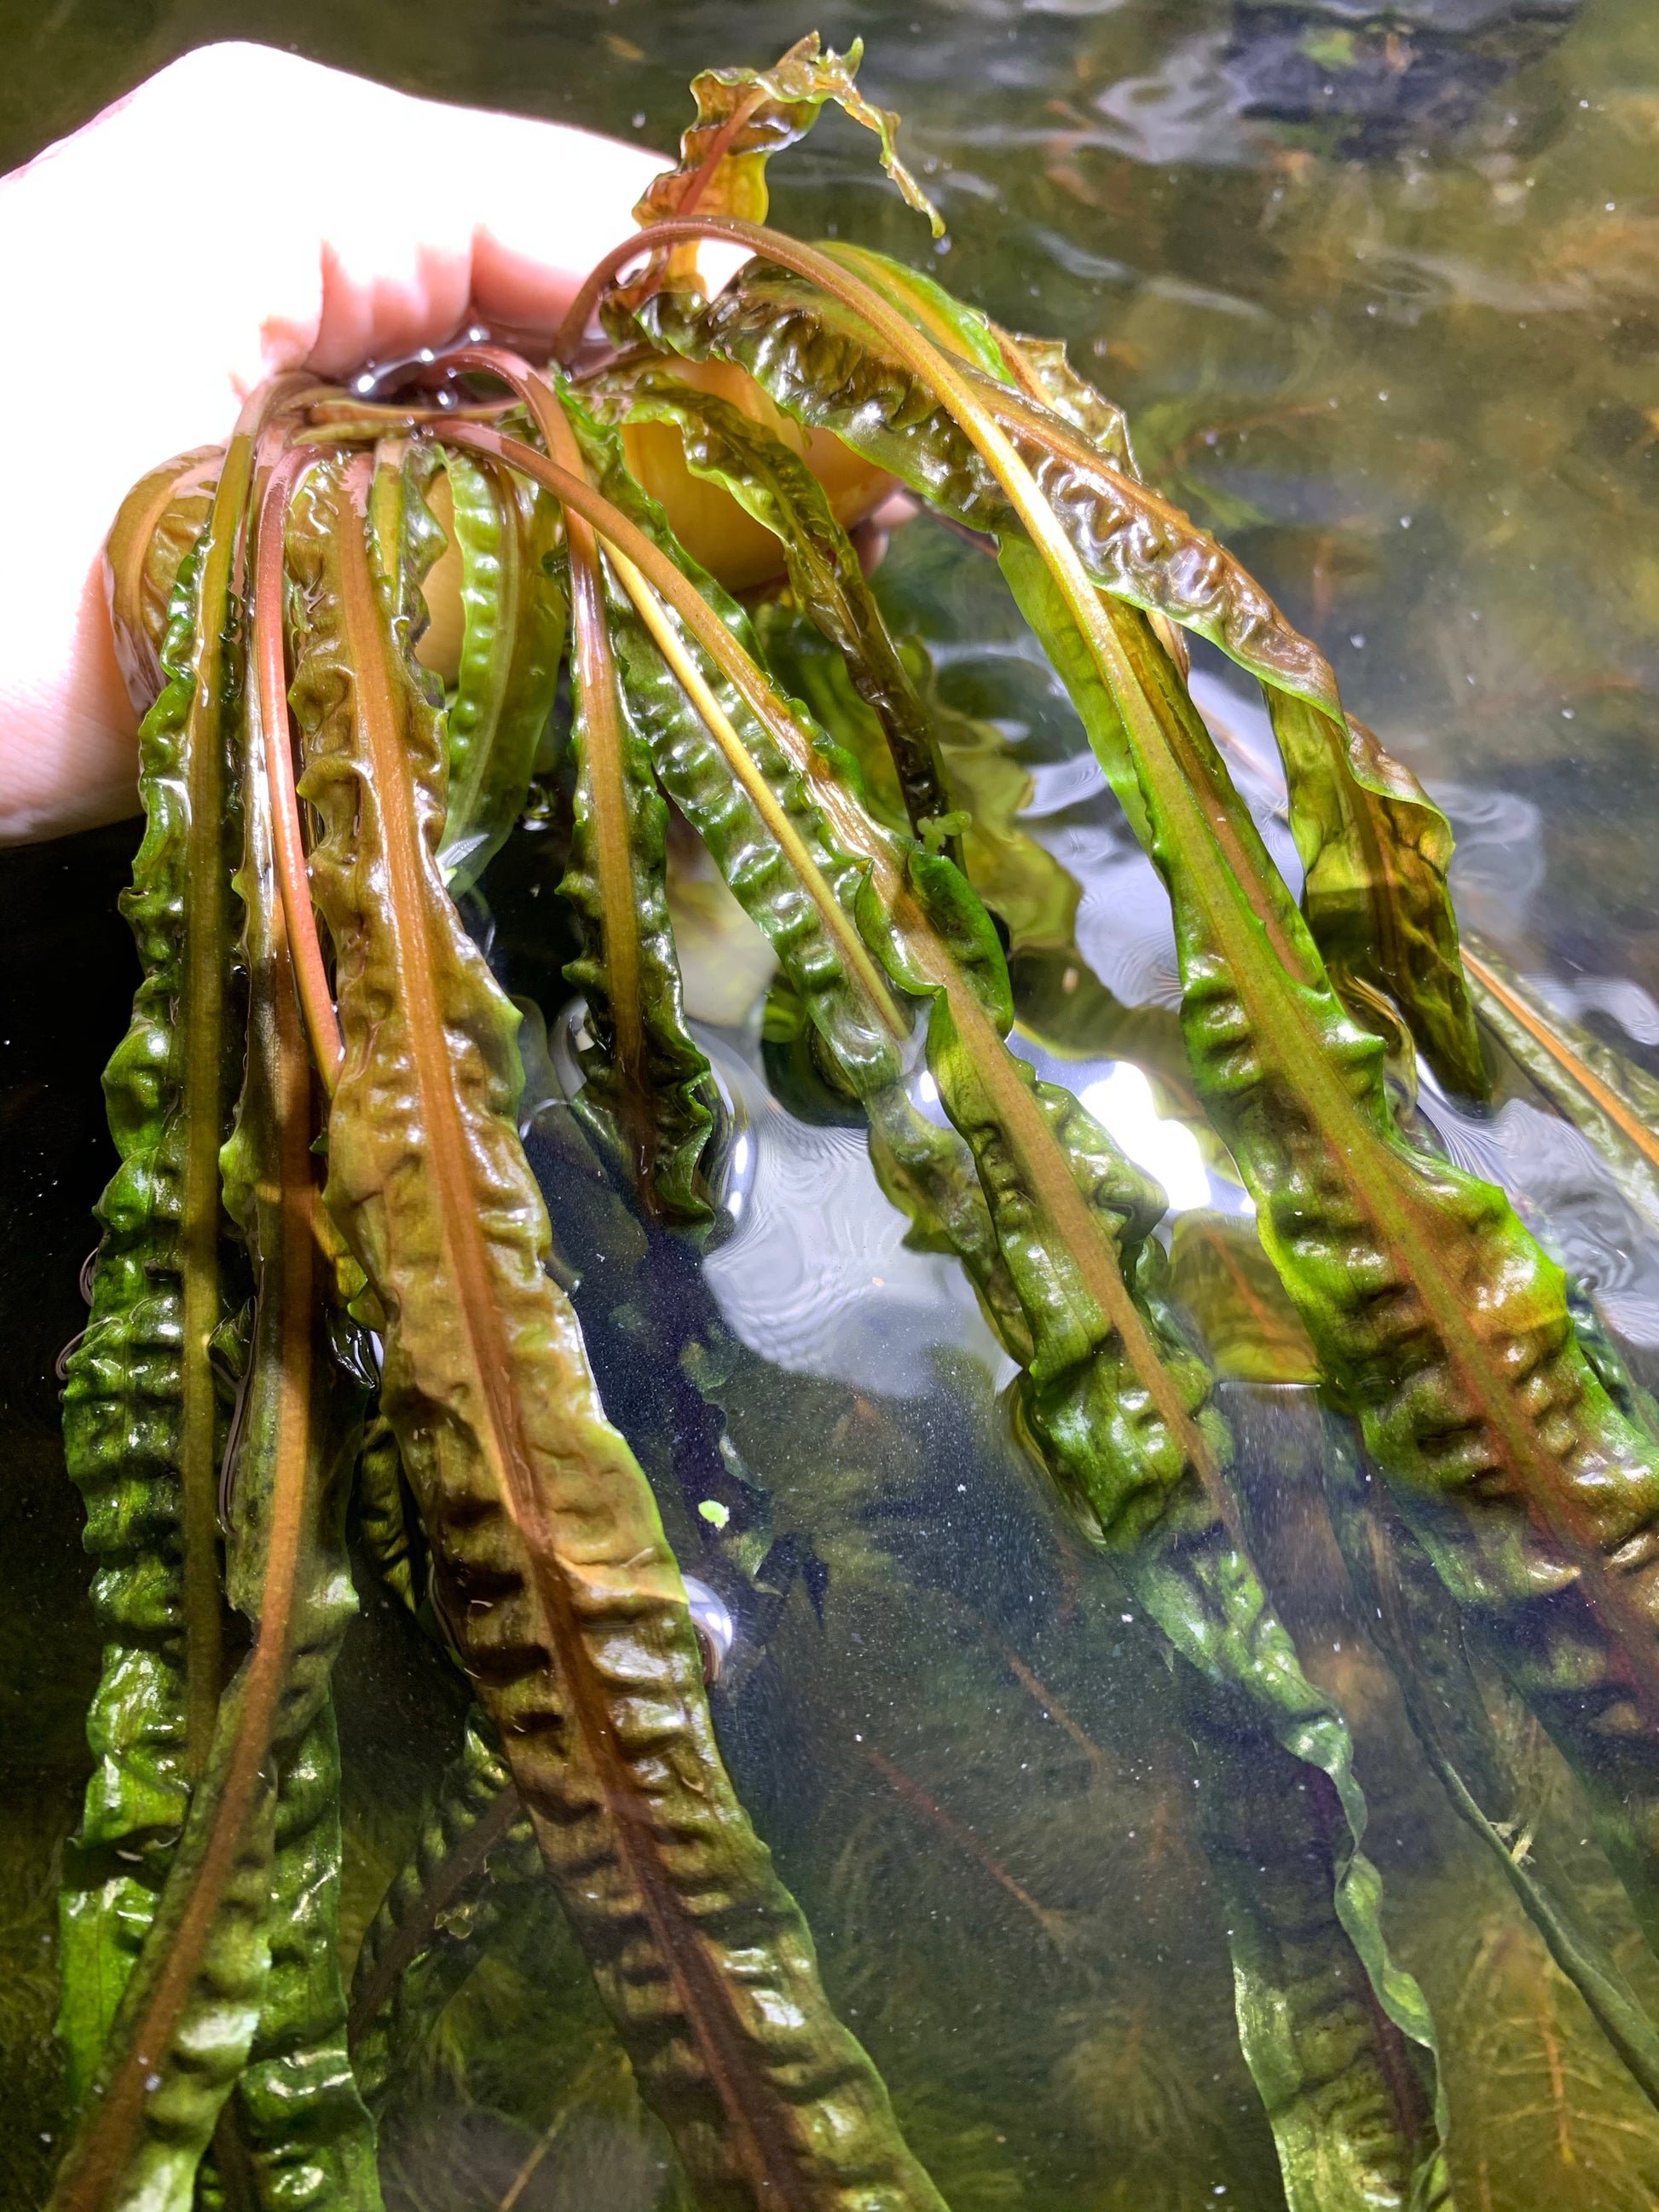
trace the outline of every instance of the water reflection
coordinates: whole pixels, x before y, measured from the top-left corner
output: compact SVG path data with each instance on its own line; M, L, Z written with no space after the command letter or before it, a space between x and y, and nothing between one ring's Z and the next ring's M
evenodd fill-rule
M1628 1342L1646 1348L1659 1347L1659 1243L1616 1188L1599 1154L1577 1129L1521 1099L1510 1099L1488 1121L1464 1115L1442 1097L1431 1097L1424 1109L1455 1163L1478 1176L1503 1185L1534 1234L1593 1297L1604 1320Z
M747 1193L734 1228L705 1262L705 1277L730 1328L750 1349L792 1372L832 1376L859 1385L879 1374L883 1390L900 1397L918 1397L938 1387L937 1350L951 1346L979 1359L1000 1387L1014 1369L992 1338L961 1268L951 1258L906 1249L907 1222L884 1197L869 1164L866 1141L860 1129L810 1126L780 1107L764 1081L753 1036L698 1027L698 1040L744 1109L752 1156Z

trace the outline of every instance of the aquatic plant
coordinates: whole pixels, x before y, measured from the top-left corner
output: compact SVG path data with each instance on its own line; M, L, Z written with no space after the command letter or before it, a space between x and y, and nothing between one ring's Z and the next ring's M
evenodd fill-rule
M866 1131L871 1161L917 1246L951 1254L1015 1370L1006 1415L1048 1494L1111 1564L1119 1616L1160 1661L1161 1717L1196 1765L1197 1841L1223 1903L1238 2038L1293 2212L1450 2203L1449 2101L1424 1991L1387 1936L1347 1715L1304 1661L1240 1479L1216 1370L1258 1383L1318 1382L1331 1411L1329 1523L1434 1775L1640 2090L1659 2102L1659 2037L1555 1854L1515 1840L1523 1813L1487 1701L1512 1694L1562 1753L1649 1942L1659 1940L1659 1445L1650 1407L1504 1196L1432 1148L1409 1097L1419 1053L1446 1090L1479 1098L1488 1083L1479 1014L1647 1191L1645 1093L1582 1051L1499 969L1465 960L1446 884L1444 817L1344 707L1328 666L1236 561L1139 477L1123 420L1061 350L986 319L930 277L765 228L767 163L833 100L874 132L896 186L932 213L896 157L892 119L811 37L770 70L706 72L696 122L540 368L477 336L344 389L289 377L250 401L222 453L193 453L134 490L110 541L122 658L144 708L145 828L127 908L145 979L106 1085L122 1165L101 1206L90 1321L65 1364L70 1474L86 1498L104 1662L88 1735L95 1756L61 1898L60 2032L78 2124L51 2200L63 2212L202 2202L374 2207L376 2121L470 1978L545 1942L544 1870L614 2039L568 2071L568 2093L507 2184L516 2203L582 2100L611 2094L625 2064L696 2203L896 2212L942 2203L871 2058L830 2001L805 1919L743 1808L716 1734L710 1693L762 1664L797 1583L836 1603L837 1567L743 1460L723 1395L733 1361L696 1281L727 1208L733 1102L684 1012L672 840L693 835L776 966L762 1056L792 1103ZM1075 891L1018 824L1018 777L895 641L850 532L896 483L994 554L1168 891L1179 948L1185 1061L1163 1067L1254 1201L1255 1229L1188 1218L1166 1256L1164 1194L1072 1095L1010 1048L1033 955L1068 962ZM447 1771L341 1981L342 1773L328 1682L364 1555L475 1699ZM550 1049L492 975L477 887L526 835L556 854L579 945ZM1304 877L1288 890L1187 690L1184 630L1209 641L1261 684ZM1066 1916L885 1745L863 1758L908 1814L1064 1955ZM580 1243L631 1279L601 1325L642 1345L651 1372L606 1409L568 1249ZM1068 2078L1121 2081L1146 2023L1103 2000ZM462 641L453 667L428 665L427 591L453 534ZM1124 2155L1185 2094L1178 2080L1101 2136ZM526 1061L569 1107L553 1140L522 1103ZM706 240L750 257L712 298L697 270ZM1019 1692L1061 1710L1017 1650Z

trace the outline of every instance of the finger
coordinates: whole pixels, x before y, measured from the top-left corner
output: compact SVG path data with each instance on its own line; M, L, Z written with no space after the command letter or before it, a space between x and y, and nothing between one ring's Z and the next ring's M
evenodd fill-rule
M303 363L330 375L445 340L473 316L526 333L553 331L591 265L632 228L632 208L663 162L653 153L555 124L416 100L319 70L303 104L302 144L331 186L320 210L316 319L264 319L266 368Z

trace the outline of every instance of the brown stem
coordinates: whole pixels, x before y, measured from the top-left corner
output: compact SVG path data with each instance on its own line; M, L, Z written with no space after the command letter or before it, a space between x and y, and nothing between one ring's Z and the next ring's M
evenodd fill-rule
M182 1297L180 1484L187 1765L192 1778L200 1776L207 1759L223 1682L222 1613L218 1559L217 1402L208 1346L221 1320L219 1155L226 1108L224 952L228 871L224 863L225 819L230 797L226 774L224 702L234 577L240 568L256 446L265 426L310 380L289 376L263 385L246 401L226 451L212 506L198 585L198 615L185 749L189 812L184 955L184 1090L188 1102L179 1242Z
M261 728L271 797L276 863L295 981L313 1052L325 1091L331 1097L343 1062L343 1044L317 933L298 811L288 697L286 653L284 533L289 505L303 472L325 456L316 447L296 447L272 471L259 514L253 625L254 699Z
M386 2002L401 1974L432 1942L440 1916L485 1863L490 1853L526 1810L516 1785L509 1782L435 1870L387 1942L360 1991L354 1992L348 2024L348 2041L354 2046Z

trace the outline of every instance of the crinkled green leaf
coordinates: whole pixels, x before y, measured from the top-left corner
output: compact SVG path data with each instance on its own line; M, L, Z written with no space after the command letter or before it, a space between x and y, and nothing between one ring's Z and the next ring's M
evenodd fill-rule
M999 1246L972 1154L957 1132L923 1115L903 1085L896 1083L874 1094L867 1103L871 1164L885 1195L912 1223L904 1242L914 1249L952 1255L964 1267L994 1336L1024 1366L1031 1358L1031 1338L1013 1281Z
M974 449L1050 563L1128 735L1174 910L1185 987L1184 1022L1200 1093L1250 1182L1263 1240L1297 1302L1329 1382L1359 1411L1370 1443L1407 1500L1436 1565L1502 1648L1511 1672L1591 1784L1607 1844L1641 1910L1651 1916L1659 1656L1652 1648L1659 1569L1659 1455L1613 1406L1579 1347L1561 1276L1526 1235L1503 1195L1414 1152L1394 1127L1382 1081L1382 1048L1350 1024L1173 665L1141 613L1098 595L1060 516L957 371L891 330L884 337L971 428ZM871 302L871 319L891 319L884 303Z
M139 774L147 823L124 905L143 969L130 1029L105 1074L112 1131L123 1163L99 1204L103 1231L87 1335L69 1364L64 1401L65 1460L88 1506L86 1547L98 1563L92 1596L104 1636L104 1669L87 1723L94 1763L80 1832L68 1852L63 1894L60 2027L73 2098L82 2099L145 1932L184 1818L189 1779L206 1761L221 1683L221 1600L216 1556L219 1456L228 1412L215 1383L209 1343L227 1316L221 1268L218 1155L234 1097L237 1036L228 882L240 831L231 767L236 657L229 634L229 583L252 457L252 436L242 432L221 469L207 528L179 572L162 665L169 682L143 726Z
M141 1948L187 1808L179 1483L180 1416L179 1188L183 1073L171 1016L180 995L186 831L185 756L198 556L183 567L163 659L170 680L140 729L140 786L147 821L125 903L144 970L131 1026L105 1074L106 1093L121 1164L100 1202L103 1234L86 1338L69 1362L64 1404L68 1471L88 1501L87 1547L97 1563L93 1596L105 1647L104 1669L88 1719L94 1763L80 1832L68 1848L61 1905L59 2023L72 2102L82 2102L134 1959Z
M1017 526L1006 493L970 441L917 374L882 349L861 316L805 279L759 258L746 264L708 307L683 295L660 294L640 311L645 330L661 346L694 359L724 358L745 369L782 410L811 428L828 429L964 526L995 537ZM1152 490L1114 468L1068 424L981 370L963 370L1054 501L1085 566L1101 587L1196 631L1267 683L1335 710L1334 681L1318 649L1292 629L1267 594L1209 535Z
M992 327L1003 365L986 364L993 374L1021 385L1085 436L1091 447L1115 468L1138 481L1144 480L1133 451L1128 421L1122 410L1072 366L1064 342Z
M896 306L933 340L999 382L1017 386L1082 434L1097 454L1139 483L1143 478L1133 454L1127 417L1122 410L1071 366L1064 342L1006 331L981 312L958 300L935 279L878 251L829 240L819 249Z
M737 1802L714 1741L689 1608L647 1484L623 1440L604 1418L569 1303L544 1270L548 1223L517 1138L517 1020L447 898L434 859L441 811L441 721L387 630L362 538L363 463L315 470L297 498L289 544L304 608L294 700L307 744L305 789L325 823L312 874L334 944L344 1060L330 1117L328 1202L386 1311L382 1396L431 1540L442 1613L495 1725L571 1921L650 2100L711 2207L938 2207L939 2199L902 2142L878 2076L823 1997L806 1928Z
M225 1484L226 1575L228 1596L254 1626L254 1644L219 1702L213 1734L149 1931L125 1985L52 2199L54 2212L186 2212L198 2167L249 2052L279 2049L294 2027L294 1992L271 1978L273 1869L279 1813L277 1776L317 1727L335 1654L355 1603L343 1546L343 1479L357 1448L362 1395L337 1363L325 1299L329 1276L315 1229L311 1073L281 917L261 738L251 723L240 782L247 809L247 854L240 876L249 1000L247 1068L234 1129L222 1157L225 1202L246 1237L257 1290L251 1366ZM322 2139L307 2149L346 2154L330 2167L328 2203L371 2211L379 2203L367 2118L349 2087L325 2117L292 2094L268 2110L261 2148L280 2169L308 2124ZM283 1944L307 1947L307 1969L338 1989L328 1880L322 1880L283 1932ZM210 1224L217 1237L221 1186L216 1173L209 1192Z
M1411 772L1390 757L1368 729L1263 678L1264 690L1285 770L1291 825L1304 871L1303 906L1312 935L1339 989L1357 982L1360 1007L1371 988L1396 1002L1442 1077L1456 1091L1484 1097L1488 1085L1473 1024L1447 878L1453 845L1449 825ZM1067 684L1110 780L1138 830L1142 815L1139 794L1125 799L1122 737L1114 709L1057 594L1032 573L1030 545L1003 538L1001 562L1024 611ZM1031 388L1121 475L1140 481L1122 413L1071 368L1061 343L998 332L1008 380Z
M698 119L682 136L679 164L654 179L634 211L641 226L693 210L764 222L769 203L765 166L771 156L805 137L828 100L878 136L882 165L910 205L928 217L935 237L943 234L943 219L896 155L896 115L867 103L854 82L864 47L856 39L845 55L822 50L817 32L805 33L769 70L726 69L701 71L691 82ZM670 280L678 283L696 265L695 250L670 258Z
M538 746L553 707L568 622L563 596L551 569L558 537L557 510L545 495L472 456L448 450L442 456L452 495L454 532L460 552L463 636L457 688L448 715L448 800L440 862L457 891L472 885L500 848L524 808Z
M225 1693L215 1739L142 1950L125 1984L77 2130L49 2199L51 2212L189 2212L199 2162L249 2050L263 2003L270 1964L270 1912L275 1793L255 1758L248 1775L245 1728L247 1678L244 1671Z

